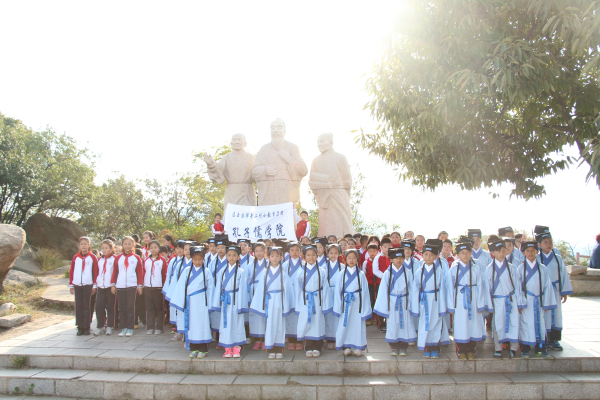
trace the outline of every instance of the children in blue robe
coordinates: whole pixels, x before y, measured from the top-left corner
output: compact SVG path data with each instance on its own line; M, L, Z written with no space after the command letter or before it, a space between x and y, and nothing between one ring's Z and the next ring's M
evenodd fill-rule
M327 248L327 258L324 267L327 273L327 279L330 290L328 295L330 296L329 304L334 304L335 278L340 271L346 266L339 262L339 256L342 252L338 244L330 244ZM336 333L338 329L338 317L333 312L325 315L326 333L325 340L328 341L327 349L333 349L336 341Z
M250 251L251 245L251 240L243 238L237 240L237 244L240 246L241 252L240 258L239 263L240 261L240 266L244 271L248 271L249 265L254 262L254 258ZM249 317L250 313L244 313L244 322L247 336L249 336Z
M348 356L352 353L356 356L362 356L362 351L367 348L366 325L366 320L372 318L372 313L368 281L361 269L357 267L360 257L358 250L350 249L345 254L348 265L334 277L333 304L333 312L338 318L338 324L336 334L336 350L344 350L344 355Z
M212 262L207 265L213 277L213 281L216 288L217 277L227 265L226 250L225 250L229 239L225 238L217 238L215 243L217 250L217 255L212 258ZM219 329L220 321L221 317L220 312L212 311L210 316L211 326L211 330L217 334L219 333ZM221 348L218 344L217 349Z
M293 292L293 297L294 301L292 305L295 306L297 276L294 276L301 270L302 260L300 256L301 252L300 245L296 242L289 245L289 251L290 257L284 265L291 283L291 285ZM288 350L292 351L297 350L302 350L302 343L298 342L297 338L298 316L294 311L286 317L286 337L288 340Z
M414 318L410 314L410 310L409 303L411 294L417 296L414 290L414 282L412 272L404 265L405 255L402 248L396 249L390 249L388 253L392 264L384 274L381 281L377 298L373 312L385 318L387 322L385 340L389 343L392 348L391 356L406 356L407 352L408 344L417 340L416 330L413 322Z
M486 268L485 273L486 285L490 293L490 303L487 307L488 312L493 313L492 320L492 331L495 348L494 358L502 358L503 344L508 342L510 347L509 354L509 358L514 358L518 349L519 337L519 323L520 317L518 305L522 303L522 298L521 285L518 279L515 266L508 262L506 257L507 251L504 239L488 243L490 251L494 257L494 261Z
M546 267L552 285L557 307L546 312L545 319L548 336L548 348L553 350L562 351L564 347L560 346L561 332L563 328L562 307L562 303L567 300L567 296L573 294L572 288L569 276L561 256L553 247L552 237L549 231L536 235L540 248L540 252L537 259L538 263L542 264Z
M239 246L231 245L227 247L227 266L221 269L217 274L217 279L211 306L211 311L220 313L219 328L219 338L218 345L226 349L223 357L228 358L232 357L239 358L242 347L246 342L246 334L244 324L244 318L243 314L248 312L248 296L246 280L246 273L239 267L239 255L241 251Z
M557 308L555 294L546 267L537 261L538 243L533 241L521 242L521 249L526 259L517 269L518 280L522 284L523 300L523 304L518 308L522 309L520 317L519 338L521 345L521 358L529 358L530 354L531 346L535 346L535 354L542 357L546 358L550 356L546 350L545 344L547 332L545 319L548 315L544 312L550 310Z
M325 334L325 320L324 315L332 311L332 306L330 303L328 294L329 290L326 273L324 269L316 265L317 259L317 254L315 246L305 246L303 251L306 263L296 274L296 292L295 311L298 316L297 341L305 340L306 357L319 357L322 349L323 341Z
M402 240L399 248L403 248L405 252L404 268L410 271L414 279L417 269L422 265L422 261L418 259L413 256L416 245L415 241L411 239L407 240ZM418 330L419 322L419 318L412 315L414 328Z
M292 305L294 301L293 295L293 291L290 280L281 263L283 253L280 247L271 247L269 250L269 267L263 270L258 277L258 283L250 307L250 312L265 318L266 322L264 339L265 347L269 353L269 359L279 359L283 358L283 348L285 344L286 329L285 318L294 311Z
M446 276L439 261L434 263L435 254L439 254L440 249L436 246L424 244L423 249L423 262L415 272L414 277L414 292L417 296L411 296L410 300L411 306L411 315L418 318L418 337L417 346L419 350L424 350L424 358L438 358L441 345L449 344L448 328L443 318L446 314L446 293L447 287L445 282Z
M171 280L167 291L165 291L165 299L170 302L176 290L176 284L181 276L181 275L184 270L192 265L192 260L189 254L189 249L192 243L187 240L184 244L184 254L179 263L173 265L170 278L168 277L164 280ZM177 326L177 311L175 307L170 306L169 321L173 325ZM183 335L184 331L183 327L176 327L176 333L171 340L175 341L183 339Z
M258 278L263 271L268 267L268 260L265 256L266 248L263 242L255 243L254 250L254 254L255 256L252 263L245 268L246 276L249 306L252 300L259 282ZM252 313L248 316L249 322L249 336L254 342L253 350L257 350L264 349L264 340L266 325L266 321L264 317L258 314Z
M168 266L165 281L163 285L162 293L165 297L168 304L168 298L167 294L172 281L174 286L178 279L175 275L176 269L174 265L181 266L184 256L184 246L185 242L181 240L177 240L175 247L175 251L176 255L170 259ZM172 325L171 319L171 315L173 316L173 320L176 320L176 309L169 304L168 320ZM176 328L174 325L173 332L176 332Z
M486 333L485 322L483 314L491 300L488 302L489 293L484 279L484 269L479 262L471 257L472 247L471 242L458 242L455 248L458 260L454 262L447 274L446 281L447 285L446 296L446 301L448 312L453 314L453 334L459 360L474 360L476 352L476 343L486 339Z
M193 265L183 271L177 283L171 303L178 311L178 325L184 329L184 337L187 350L192 351L189 358L205 358L208 353L208 344L212 342L212 337L209 317L214 285L210 271L204 266L204 248L193 246L191 250Z

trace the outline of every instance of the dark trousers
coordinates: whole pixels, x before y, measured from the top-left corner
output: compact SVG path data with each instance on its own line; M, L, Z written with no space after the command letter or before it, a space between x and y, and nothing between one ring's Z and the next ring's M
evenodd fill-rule
M116 327L116 296L111 292L111 288L98 288L96 299L96 306L97 328L103 328L105 325L112 328Z
M406 350L408 347L408 342L398 341L400 342L390 343L390 345L393 349L400 350ZM433 351L431 350L427 349L430 351ZM432 350L435 351L437 350ZM438 349L437 351L439 351Z
M146 309L145 296L144 291L141 295L137 295L135 302L135 321L134 325L138 325L138 320L142 322L144 324L146 324Z
M84 285L82 286L74 286L75 304L76 324L79 329L89 329L91 324L91 319L92 313L90 308L92 285Z
M197 351L204 352L208 352L208 344L204 343L203 344L199 344L189 343L190 351Z
M529 345L522 345L521 348L521 352L530 352L531 350L531 346ZM536 344L535 349L536 352L538 352L542 350L542 346L540 344Z
M305 351L314 351L312 350L322 351L323 344L322 340L315 341L317 340L305 340L305 345L304 343Z
M373 308L375 304L375 292L376 294L375 286L370 284L369 285L369 293L371 305L372 309ZM373 319L373 318L374 317L370 318Z
M135 322L136 308L136 301L137 287L128 287L130 288L117 289L118 306L119 314L119 329L134 329Z
M293 337L289 337L288 339L288 343L298 343L297 339Z
M162 331L163 327L164 312L163 307L163 295L160 288L145 288L144 290L146 310L146 326L148 330L158 329Z
M427 352L438 351L439 353L440 349L440 345L439 344L435 346L426 346L426 347L425 351Z
M163 321L163 326L169 326L170 316L170 305L169 303L165 298L164 303L164 313L165 313Z
M458 350L458 354L473 353L475 353L476 349L476 344L478 343L474 341L470 341L467 343L456 343L456 346Z
M273 348L266 350L270 353L283 353L283 347L276 347L274 346Z
M551 330L548 334L548 341L552 342L557 341L561 341L562 338L561 333L563 331L559 330L551 329Z

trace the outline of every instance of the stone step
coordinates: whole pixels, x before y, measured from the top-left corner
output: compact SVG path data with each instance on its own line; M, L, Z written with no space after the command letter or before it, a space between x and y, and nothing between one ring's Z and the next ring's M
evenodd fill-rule
M600 392L600 373L519 373L475 374L385 375L375 377L303 376L285 375L275 376L230 374L226 375L179 374L142 374L134 372L112 372L64 369L30 369L26 370L2 369L0 373L0 393L51 396L68 398L106 399L275 399L328 400L358 398L362 400L379 399L449 399L466 398L491 399L597 399Z

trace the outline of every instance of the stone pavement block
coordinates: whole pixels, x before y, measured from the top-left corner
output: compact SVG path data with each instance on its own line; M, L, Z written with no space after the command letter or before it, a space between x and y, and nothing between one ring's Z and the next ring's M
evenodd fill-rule
M43 380L38 380L31 378L9 378L8 381L7 391L10 393L17 393L15 388L19 388L18 393L26 394L32 394L55 395L55 382L53 379ZM28 390L32 388L31 392ZM33 387L31 386L33 383Z
M328 374L323 372L322 373L320 366L314 361L307 361L311 359L302 359L299 361L288 362L268 364L267 369L272 368L271 365L282 365L284 369L284 373L291 374L311 374L315 375L320 374ZM322 363L328 365L337 364L335 363ZM339 370L341 371L341 366Z
M134 383L144 383L167 384L174 384L178 383L184 379L188 375L184 374L170 374L162 373L160 374L139 374L132 378L129 382Z
M423 374L423 369L422 367L423 363L419 361L407 361L402 357L398 357L398 374Z
M68 341L64 341L52 342L51 346L47 346L53 348L61 348L82 349L86 349L91 348L97 346L97 344L92 342L86 341L80 341L66 340Z
M467 362L460 360L455 359L449 360L448 369L448 373L455 374L460 374L475 373L476 367L476 362L468 361Z
M556 373L551 372L547 373L518 373L502 374L515 383L532 383L555 382L567 382L568 380Z
M237 385L286 385L289 377L286 375L239 375L232 384Z
M371 374L370 369L370 363L364 362L343 362L345 363L340 363L342 367L342 371L344 375L367 375ZM321 371L321 364L319 364L319 371Z
M517 372L524 373L528 372L528 364L526 359L495 359L490 360L475 360L476 369L477 373L510 373Z
M214 373L215 369L215 362L211 361L207 361L204 359L195 359L191 361L190 367L193 371L198 373L209 374ZM167 371L171 372L171 369L169 369L170 361L167 361Z
M387 355L386 359L382 360L372 361L369 362L370 368L370 373L373 375L394 375L398 374L398 361L393 357Z
M306 368L308 371L307 373L317 373L309 371L318 371L318 374L323 375L327 375L347 373L345 369L345 361L333 362L319 362L315 361L311 363L310 361L294 361L294 363L302 364L306 364L310 368ZM314 369L312 369L312 365L314 365ZM359 367L355 367L360 369L360 364ZM353 368L352 366L348 368Z
M94 348L86 349L82 349L76 348L72 349L68 348L64 348L59 352L55 354L58 356L73 356L82 357L80 356L96 357L108 351L107 349L98 349Z
M508 378L501 374L485 373L479 373L477 374L450 374L451 378L456 382L460 384L465 383L483 383L496 382L509 383L511 382Z
M153 351L147 350L110 350L98 356L100 358L117 358L138 359L142 359L149 355Z
M563 358L557 359L551 358L547 359L535 358L530 358L528 361L528 372L558 372L556 371L564 372L581 372L581 363L579 359L569 359Z
M600 384L594 383L543 383L543 398L548 400L561 399L599 399Z
M558 374L568 380L574 382L600 382L600 373L567 373L559 372Z
M596 357L598 358L590 359L583 359L581 360L582 372L600 372L600 357Z
M73 368L73 357L69 356L30 356L29 359L28 364L30 367L41 368L61 368L68 369Z
M213 385L231 385L234 381L238 375L187 375L179 384L194 384Z
M234 374L240 374L243 370L241 359L231 359L227 360L223 359L214 362L215 373L220 374L227 374L225 373Z
M65 349L61 348L35 348L27 347L17 353L20 355L43 355L48 356L53 355L59 353Z
M304 400L317 400L317 390L316 386L311 387L309 386L294 386L290 387L281 385L283 386L262 386L262 399L269 399Z
M76 397L86 399L101 399L104 393L104 382L88 382L77 380L73 381L63 380L56 380L56 395L59 396Z
M33 377L37 378L50 379L75 379L80 378L90 373L90 370L84 370L62 369L48 369L44 371L34 375Z
M317 391L318 399L333 400L373 400L373 387L346 387L322 386L318 386Z
M487 400L512 400L514 399L531 400L543 399L543 385L539 383L521 383L517 385L513 384L497 383L487 385Z
M0 394L4 394L8 392L7 388L8 382L8 378L4 377L0 377Z
M166 361L162 360L132 359L119 359L119 370L126 371L140 371L151 370L158 373L162 373L166 372Z
M92 339L94 335L84 336L76 336L76 328L73 328L72 335L70 332L66 332L62 334L60 334L52 338L52 341L47 341L48 345L49 346L53 344L57 341L73 341L84 342Z
M245 357L241 362L241 368L239 369L239 373L250 374L266 374L266 369L267 363L281 363L285 361L280 360L273 360L265 361L264 359L260 361L247 361Z
M85 356L81 357L73 357L73 368L76 369L98 370L111 371L117 371L119 368L119 359L115 358L106 358L88 357Z
M241 385L237 386L229 385L207 385L207 398L217 400L224 399L257 399L261 398L261 387L259 386Z
M123 372L101 371L94 371L79 379L85 381L118 382L127 382L138 374L134 372Z
M13 378L11 377L19 378L30 377L46 370L44 369L22 369L24 370L18 369L0 369L0 377L6 377Z
M150 383L136 383L114 382L104 382L104 398L109 399L136 399L145 400L154 398L154 386Z
M373 398L376 399L414 400L421 399L429 399L429 386L425 385L422 386L418 385L402 385L398 386L388 385L390 386L382 385L373 386ZM453 399L459 398L457 397Z
M19 352L23 350L23 347L0 347L0 354L6 354L6 355L10 354L14 354Z
M93 344L93 349L114 350L134 350L140 345L136 343L125 342L121 343L117 342L83 342L85 343L89 343Z
M185 360L189 361L191 360L189 356L191 352L187 351L156 351L152 353L145 357L145 359L158 360L179 360L183 361ZM205 361L205 359L201 359L197 361Z
M174 399L187 400L202 400L206 398L206 394L207 390L205 385L192 385L170 384L154 384L154 398L157 400L170 400Z
M344 377L344 385L365 385L363 386L372 385L399 385L398 379L394 376L354 376L352 377Z
M433 385L429 386L431 393L431 400L445 400L468 399L486 399L486 384L460 384L458 385Z
M288 381L288 385L297 384L301 385L314 386L343 386L343 378L335 376L291 376Z
M423 374L444 374L449 373L450 369L450 360L444 360L440 359L438 360L424 360L422 363ZM473 362L471 361L464 361L467 362Z
M167 360L166 363L166 369L171 373L189 373L192 369L192 364L193 366L191 359L188 358L188 361L175 361ZM214 369L210 372L210 373L214 373Z
M420 374L418 375L399 375L397 378L401 384L427 385L450 384L454 385L455 381L447 374Z

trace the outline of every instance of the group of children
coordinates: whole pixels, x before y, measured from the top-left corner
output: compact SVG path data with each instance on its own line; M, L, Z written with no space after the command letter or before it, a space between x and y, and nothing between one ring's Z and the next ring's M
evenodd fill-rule
M506 349L511 359L521 347L521 357L529 357L532 346L537 356L548 357L547 349L562 350L560 345L562 322L561 304L572 291L568 275L560 254L554 248L548 227L535 226L536 242L515 237L512 227L501 228L498 235L490 235L487 243L489 251L483 250L481 230L471 229L453 245L444 231L435 240L408 231L403 239L397 231L380 239L375 236L349 235L339 240L334 236L311 238L302 235L300 243L277 239L253 243L243 238L233 244L218 226L207 243L179 240L171 248L163 249L150 231L143 234L145 244L142 258L134 253L135 240L131 237L122 238L122 254L114 255L114 242L108 238L101 243L100 261L90 251L90 239L83 237L79 241L80 251L73 259L70 275L71 292L75 294L77 334L89 334L92 312L91 300L95 297L98 329L94 334L111 334L119 315L120 336L131 336L136 322L136 296L145 295L147 334L162 334L164 317L174 328L174 340L183 340L192 358L206 358L209 344L216 340L217 349L224 349L223 357L239 357L245 344L253 344L253 350L268 350L268 359L282 359L286 342L289 350L304 350L307 357L319 357L325 342L329 349L341 350L347 355L361 356L367 347L366 327L375 321L391 348L391 356L406 355L409 344L415 342L426 358L439 358L440 346L449 345L451 332L459 360L475 360L477 343L486 339L486 320L490 321L497 358Z

